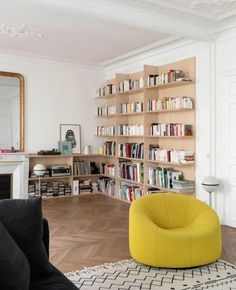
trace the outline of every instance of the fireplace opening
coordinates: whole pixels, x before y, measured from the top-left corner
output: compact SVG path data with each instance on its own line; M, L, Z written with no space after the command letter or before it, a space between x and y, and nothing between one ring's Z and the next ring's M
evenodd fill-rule
M12 174L0 174L0 199L10 199L12 194Z

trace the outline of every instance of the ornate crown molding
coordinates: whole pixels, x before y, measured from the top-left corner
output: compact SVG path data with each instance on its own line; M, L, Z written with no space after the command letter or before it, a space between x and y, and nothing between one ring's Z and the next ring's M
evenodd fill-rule
M44 35L39 31L34 29L27 24L15 25L17 24L0 24L0 33L8 36L13 38L18 37L41 37Z

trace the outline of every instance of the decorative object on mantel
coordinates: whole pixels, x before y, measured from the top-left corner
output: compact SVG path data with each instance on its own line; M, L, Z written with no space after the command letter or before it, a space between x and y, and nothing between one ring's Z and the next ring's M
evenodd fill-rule
M46 172L46 167L42 164L36 164L33 169L34 173L39 179L39 196L41 196L41 179L44 175Z
M0 33L3 34L7 35L13 38L18 37L25 37L23 38L29 37L43 37L43 34L39 31L34 29L27 24L0 24Z
M149 289L154 290L159 289L168 290L172 289L179 290L189 290L193 289L197 290L210 289L218 290L227 289L235 289L236 285L236 266L227 262L220 260L205 266L183 269L172 269L152 267L140 264L131 259L132 260L125 260L114 263L109 263L89 268L84 268L83 270L65 274L80 290L117 289Z
M90 153L91 155L91 145L84 145L83 148L83 154L89 155Z
M212 176L207 176L202 182L201 184L205 190L209 193L209 204L212 208L212 192L218 191L217 190L219 187L220 186L219 181L216 177Z
M80 129L80 125L76 124L60 124L60 141L70 141L72 146L72 152L75 153L81 153L81 142Z

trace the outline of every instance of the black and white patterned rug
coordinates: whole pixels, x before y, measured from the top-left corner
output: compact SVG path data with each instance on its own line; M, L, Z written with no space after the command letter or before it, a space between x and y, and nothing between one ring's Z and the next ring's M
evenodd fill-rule
M198 290L203 290L208 289L215 290L231 290L236 289L236 266L222 260L216 262L205 266L185 269L175 269L157 268L143 265L138 263L133 260L124 260L116 263L109 263L101 265L75 272L67 273L66 275L80 290L93 290L118 289L122 290L126 289L133 290L148 290L187 290L191 289Z

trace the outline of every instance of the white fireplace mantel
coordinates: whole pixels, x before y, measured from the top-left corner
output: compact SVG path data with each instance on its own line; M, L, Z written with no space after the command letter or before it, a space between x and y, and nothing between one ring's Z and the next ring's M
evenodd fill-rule
M0 174L12 174L13 179L12 198L15 199L27 199L28 197L28 184L29 162L29 157L27 153L23 153L22 152L18 153L0 154Z

